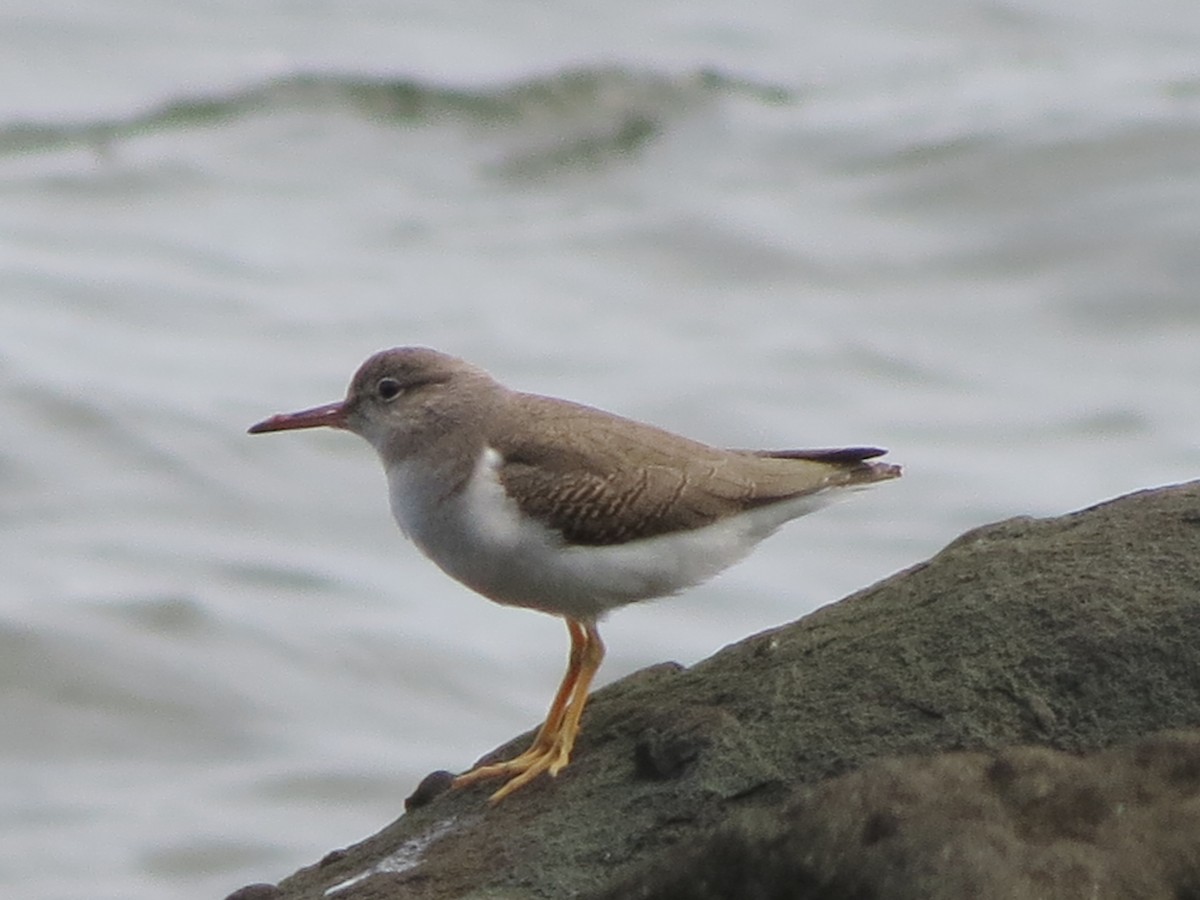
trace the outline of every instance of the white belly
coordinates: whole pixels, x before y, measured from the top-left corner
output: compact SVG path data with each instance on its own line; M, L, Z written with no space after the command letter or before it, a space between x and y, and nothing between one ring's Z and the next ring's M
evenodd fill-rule
M829 498L818 494L756 510L698 529L609 546L566 545L558 534L519 514L518 505L507 496L496 476L499 455L489 449L484 452L466 488L451 498L440 498L431 484L409 465L394 465L387 471L393 515L404 533L449 575L496 602L593 620L609 609L635 601L668 595L706 580L744 557L756 544L788 520L825 505Z

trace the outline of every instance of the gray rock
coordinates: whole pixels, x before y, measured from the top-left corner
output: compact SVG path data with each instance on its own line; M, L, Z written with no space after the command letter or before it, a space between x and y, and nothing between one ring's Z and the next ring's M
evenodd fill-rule
M746 815L695 847L674 853L590 900L791 900L886 897L890 900L982 900L1186 898L1200 897L1200 729L1162 733L1130 745L1082 757L1042 747L1019 747L983 753L950 753L873 762L850 774L797 791L783 808Z
M1017 897L1200 897L1200 732L1152 733L1200 725L1200 482L1138 493L1057 519L1012 519L966 533L932 559L794 623L747 639L688 669L665 665L645 670L597 692L588 710L574 761L560 776L530 785L493 809L484 802L490 787L435 794L377 834L279 883L280 900L311 898L650 898ZM515 754L532 736L524 734L496 754Z

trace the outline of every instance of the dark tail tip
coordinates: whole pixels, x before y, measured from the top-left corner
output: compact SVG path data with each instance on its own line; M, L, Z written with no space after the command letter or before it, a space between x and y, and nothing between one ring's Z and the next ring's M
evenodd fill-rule
M754 451L755 455L766 458L793 459L806 460L829 463L855 463L885 455L888 450L872 447L850 447L846 448L828 448L793 450Z

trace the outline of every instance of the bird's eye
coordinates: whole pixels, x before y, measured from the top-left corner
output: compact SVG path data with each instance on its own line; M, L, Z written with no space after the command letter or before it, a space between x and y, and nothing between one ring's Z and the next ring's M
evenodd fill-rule
M394 399L403 391L400 382L394 378L388 377L380 379L377 385L377 394L379 398L385 401L390 401Z

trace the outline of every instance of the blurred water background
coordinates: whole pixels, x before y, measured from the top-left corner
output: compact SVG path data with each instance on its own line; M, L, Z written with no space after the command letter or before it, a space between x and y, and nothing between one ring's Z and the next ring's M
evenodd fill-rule
M36 900L220 897L245 882L275 879L390 822L419 778L434 767L457 769L541 717L565 661L566 631L553 618L492 606L451 582L401 540L388 515L382 474L367 444L342 433L245 436L245 426L271 413L338 399L358 362L380 347L420 342L472 359L512 386L582 400L722 445L776 447L871 443L889 447L907 477L786 528L746 563L686 596L616 613L603 630L611 651L601 683L668 658L689 664L746 635L794 618L926 557L966 528L1015 514L1055 515L1132 490L1200 475L1200 18L1193 0L902 0L741 5L710 0L588 3L136 0L103 3L9 0L0 11L0 585L0 895Z

